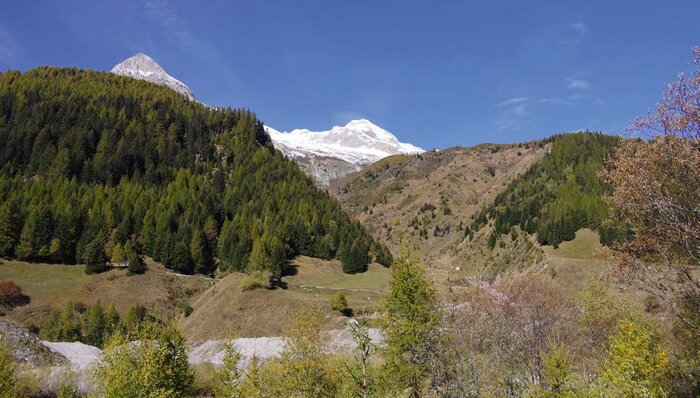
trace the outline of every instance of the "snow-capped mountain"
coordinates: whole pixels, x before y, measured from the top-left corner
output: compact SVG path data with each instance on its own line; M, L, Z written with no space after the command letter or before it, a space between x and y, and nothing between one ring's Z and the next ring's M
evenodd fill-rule
M305 129L297 129L290 132L281 132L267 126L265 128L272 140L274 146L294 161L306 172L315 178L319 186L325 187L332 180L356 171L387 156L400 154L423 153L423 149L410 144L400 142L393 134L365 119L351 121L344 126L336 126L327 131L316 132ZM111 71L115 74L148 81L171 88L191 100L196 100L191 91L185 84L169 75L155 60L143 53L139 53L114 66Z
M265 127L272 140L275 147L294 160L308 173L315 177L320 186L327 186L329 181L358 170L385 157L400 154L422 153L424 150L411 144L400 142L393 134L365 119L351 121L344 126L336 126L327 131L316 132L305 129L297 129L290 132L280 132L270 127Z
M115 74L148 81L161 85L169 87L175 91L185 96L190 100L195 100L194 96L189 88L185 84L169 75L158 63L146 54L139 53L123 61L112 68L111 72Z

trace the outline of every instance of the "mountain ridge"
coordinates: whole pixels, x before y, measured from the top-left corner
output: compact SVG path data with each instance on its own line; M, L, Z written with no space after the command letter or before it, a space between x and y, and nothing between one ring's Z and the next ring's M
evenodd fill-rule
M408 143L400 142L395 135L366 119L351 120L344 126L335 126L325 131L313 131L306 129L295 129L290 132L281 132L267 125L265 129L270 136L274 146L296 162L309 174L313 175L320 186L325 187L329 185L330 181L360 170L369 165L389 156L395 155L424 153L423 149Z
M282 132L265 125L265 131L271 137L274 147L298 164L303 171L312 176L320 187L327 187L331 181L357 171L379 160L392 155L424 152L424 150L411 144L400 142L395 135L366 119L357 119L349 122L344 126L335 126L325 131L312 131L308 129L295 129L290 132ZM171 88L191 101L197 101L189 87L169 74L151 57L143 53L139 53L117 64L111 69L111 73L147 81Z
M143 53L139 53L124 60L113 67L110 72L118 75L130 77L137 79L149 81L161 85L166 86L183 95L190 101L194 101L195 97L189 87L177 79L168 74L153 58Z

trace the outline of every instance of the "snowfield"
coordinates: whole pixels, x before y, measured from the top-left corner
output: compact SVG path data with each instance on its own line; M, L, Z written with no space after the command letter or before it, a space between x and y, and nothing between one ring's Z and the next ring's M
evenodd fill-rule
M291 158L315 156L338 158L355 165L357 169L391 155L421 153L425 150L410 144L400 142L393 134L365 119L351 121L344 126L336 126L329 130L316 132L305 129L296 129L290 132L281 132L270 127L265 127L272 140L275 147Z

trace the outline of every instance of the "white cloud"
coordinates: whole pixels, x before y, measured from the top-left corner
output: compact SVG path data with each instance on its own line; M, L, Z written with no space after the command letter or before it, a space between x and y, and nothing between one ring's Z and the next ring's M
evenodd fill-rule
M571 79L566 81L568 81L567 87L573 89L586 89L590 87L591 85L589 82L583 79Z
M0 61L15 61L23 53L23 49L17 40L11 32L2 25L0 23Z
M496 105L498 107L503 107L515 105L524 103L528 101L528 98L524 97L515 97L504 101Z
M572 107L575 105L574 104L571 100L562 98L546 98L544 99L540 99L539 102L546 105L559 106L563 106Z
M529 99L524 97L514 97L495 105L500 108L505 108L502 112L499 119L496 124L498 130L513 129L518 129L530 114L529 109Z
M587 25L583 22L577 22L570 25L570 29L580 37L582 37L587 33L588 29Z

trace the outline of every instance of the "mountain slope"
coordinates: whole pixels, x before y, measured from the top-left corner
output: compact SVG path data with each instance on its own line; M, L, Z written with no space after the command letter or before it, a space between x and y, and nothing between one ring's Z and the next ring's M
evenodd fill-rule
M210 109L160 85L107 73L65 68L40 68L21 74L15 71L0 73L0 255L35 261L56 262L84 262L100 270L107 259L122 260L131 250L147 254L180 273L211 273L215 269L244 271L252 262L259 270L278 275L288 259L300 254L330 258L337 257L346 245L366 254L375 243L357 222L351 220L328 194L318 189L300 169L274 149L262 125L250 111Z
M355 175L351 175L332 184L330 192L338 198L346 210L360 220L371 233L396 253L404 239L416 246L424 263L430 267L449 269L468 266L461 245L465 239L464 229L481 209L490 204L497 195L502 192L515 177L525 171L543 157L549 146L536 143L526 143L518 145L486 145L470 148L452 148L442 151L432 151L417 155L404 155L394 156L381 160Z
M185 84L169 75L158 63L146 54L139 53L119 63L112 68L111 73L119 75L147 81L161 85L166 86L183 95L189 100L195 100L194 96L190 89Z
M366 166L388 156L401 154L422 153L422 149L410 144L400 142L393 134L365 119L351 121L344 126L336 126L327 131L316 132L305 129L297 129L290 132L280 132L266 125L266 130L272 139L274 146L296 162L308 173L314 176L320 186L327 186L331 180L361 169Z

